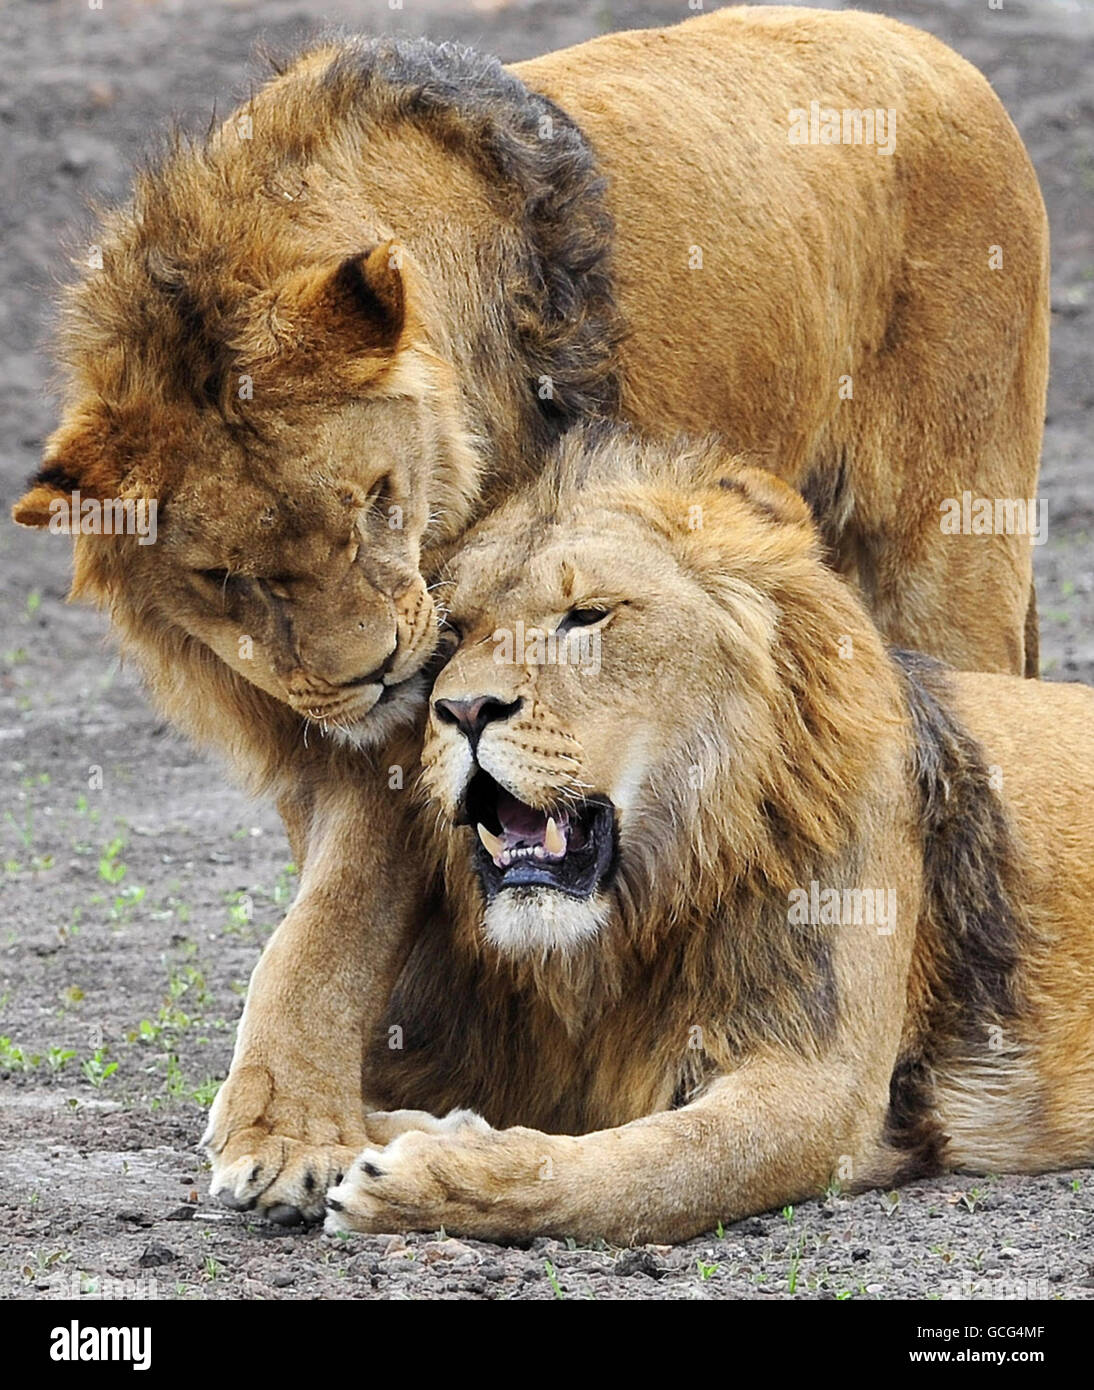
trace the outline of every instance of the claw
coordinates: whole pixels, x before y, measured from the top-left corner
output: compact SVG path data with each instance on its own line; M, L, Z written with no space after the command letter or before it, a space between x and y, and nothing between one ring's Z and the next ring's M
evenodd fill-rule
M300 1224L304 1221L303 1213L296 1206L289 1204L280 1204L271 1208L266 1214L267 1219L272 1223L283 1226L292 1226Z
M223 1189L215 1194L218 1202L229 1209L236 1211L247 1211L252 1209L256 1203L254 1199L242 1199L238 1197L228 1189Z

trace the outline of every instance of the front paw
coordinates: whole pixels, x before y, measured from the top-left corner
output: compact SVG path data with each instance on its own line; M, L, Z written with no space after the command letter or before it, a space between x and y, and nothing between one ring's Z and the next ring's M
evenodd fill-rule
M327 1191L342 1181L358 1150L353 1146L314 1144L288 1136L251 1130L232 1138L220 1157L214 1157L210 1194L232 1210L255 1211L274 1223L288 1225L316 1221L323 1215Z
M328 1192L325 1231L330 1234L352 1231L371 1233L444 1230L484 1238L502 1238L506 1233L521 1234L546 1196L544 1189L541 1152L548 1138L523 1129L495 1130L470 1112L458 1112L433 1125L450 1124L448 1130L407 1129L384 1147L370 1146L359 1155L341 1183Z
M264 1068L250 1068L229 1078L216 1099L202 1143L212 1162L211 1195L233 1210L255 1211L280 1225L317 1220L323 1215L327 1190L341 1182L369 1136L361 1111L344 1110L321 1095L290 1096L278 1090Z
M370 1147L358 1155L341 1182L327 1191L324 1230L329 1236L343 1232L387 1233L437 1229L450 1219L450 1194L446 1194L445 1184L435 1181L433 1170L438 1156L436 1148L448 1142L445 1137L408 1129L384 1148Z

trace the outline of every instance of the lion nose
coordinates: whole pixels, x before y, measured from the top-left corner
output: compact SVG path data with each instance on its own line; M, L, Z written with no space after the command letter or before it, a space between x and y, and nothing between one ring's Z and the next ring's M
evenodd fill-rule
M483 731L490 722L510 718L520 707L521 700L506 703L492 696L482 696L470 699L438 699L432 704L439 721L456 725L470 742L473 751L476 747Z

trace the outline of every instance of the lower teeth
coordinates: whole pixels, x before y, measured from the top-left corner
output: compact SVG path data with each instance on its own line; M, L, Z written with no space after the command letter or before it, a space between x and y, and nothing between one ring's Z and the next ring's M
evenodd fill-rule
M549 858L546 849L542 844L533 846L524 846L504 851L495 861L498 867L505 868L519 862L531 859L537 861L545 861ZM553 861L556 862L564 856L552 856Z

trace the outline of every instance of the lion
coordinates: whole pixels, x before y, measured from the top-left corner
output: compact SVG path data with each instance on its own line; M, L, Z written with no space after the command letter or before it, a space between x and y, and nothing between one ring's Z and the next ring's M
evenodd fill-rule
M78 534L72 593L104 604L163 713L199 743L222 751L239 780L276 799L303 876L299 897L256 968L231 1074L215 1105L209 1140L220 1190L266 1211L322 1210L322 1186L362 1142L363 1056L338 1042L346 1008L375 1020L399 970L398 943L422 901L400 855L388 783L415 759L414 730L437 650L438 618L429 585L440 557L474 521L533 481L546 451L576 422L620 416L649 433L722 431L740 453L800 489L820 522L831 564L857 582L887 637L965 666L1035 674L1037 644L1028 537L944 535L939 510L965 496L1028 499L1035 489L1047 359L1047 231L1037 181L1018 136L984 78L932 37L873 15L765 8L723 11L667 29L616 34L509 68L462 47L396 39L331 41L299 57L196 147L181 143L139 179L132 205L104 216L61 320L66 406L35 481L13 510L18 523L63 530L86 503L157 503L158 539ZM812 144L812 105L833 102L851 142L833 145L829 111Z
M423 784L440 816L433 852L446 896L415 945L388 1013L402 1047L378 1046L375 1073L397 1111L369 1119L376 1139L328 1196L327 1231L433 1229L496 1241L552 1236L619 1243L679 1241L758 1212L819 1195L834 1181L854 1190L953 1170L1037 1172L1094 1161L1094 690L994 674L965 674L887 647L853 588L823 565L821 537L797 494L710 444L666 449L612 434L598 441L574 437L538 484L472 530L450 566L442 593L459 644L435 683L423 756Z

